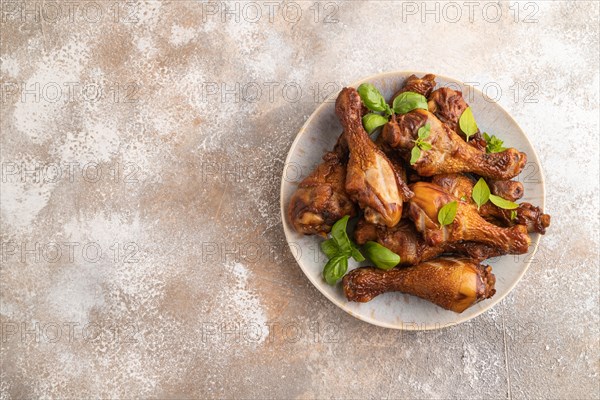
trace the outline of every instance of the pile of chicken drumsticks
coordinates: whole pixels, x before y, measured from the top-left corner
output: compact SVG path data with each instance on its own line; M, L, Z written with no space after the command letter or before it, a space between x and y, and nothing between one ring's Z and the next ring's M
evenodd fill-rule
M337 97L335 111L344 129L333 150L325 154L322 163L299 184L291 199L288 211L289 218L296 231L303 234L327 236L336 222L346 216L359 217L353 236L357 245L375 242L398 255L400 260L396 267L386 270L374 267L359 267L345 275L342 280L343 291L349 301L366 302L384 292L399 291L421 297L449 310L460 312L495 293L495 279L490 266L480 265L485 259L508 254L525 254L531 242L530 233L535 232L543 234L550 223L550 217L537 207L524 201L508 210L488 201L478 205L473 196L474 187L480 178L491 196L509 203L519 200L524 194L523 184L513 180L525 167L527 155L511 147L497 152L486 151L487 141L479 131L471 135L463 133L459 121L468 106L460 91L444 87L436 89L435 75L427 74L421 78L411 75L389 103L402 93L409 92L425 96L427 109L417 108L402 114L392 114L374 141L362 125L367 110L356 88L344 88ZM454 219L447 223L441 223L440 212L449 202L454 204ZM422 137L425 142L416 161L411 158L411 153ZM427 128L427 136L421 135L423 126Z

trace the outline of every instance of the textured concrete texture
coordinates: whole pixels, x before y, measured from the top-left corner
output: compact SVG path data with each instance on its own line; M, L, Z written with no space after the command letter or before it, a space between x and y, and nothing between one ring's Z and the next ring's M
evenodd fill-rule
M1 349L0 398L338 398L562 398L599 399L598 141L599 129L599 7L597 2L462 2L338 1L326 2L78 1L66 2L3 2L0 31L1 89ZM365 324L333 306L306 280L287 247L280 224L279 189L286 153L301 125L327 95L362 77L388 70L419 70L450 76L473 84L507 109L522 127L539 153L547 190L546 211L552 215L552 225L523 280L502 303L469 323L433 332L395 332ZM527 171L526 179L540 179L541 171Z

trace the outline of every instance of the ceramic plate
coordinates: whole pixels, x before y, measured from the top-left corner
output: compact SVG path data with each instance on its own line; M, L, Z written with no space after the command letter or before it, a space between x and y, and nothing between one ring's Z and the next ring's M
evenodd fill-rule
M327 259L319 250L319 244L323 239L316 236L305 236L297 233L290 224L287 215L289 201L299 182L319 164L324 153L332 148L342 130L334 111L336 93L316 109L298 133L288 153L281 184L281 211L284 230L288 244L300 267L315 287L325 296L344 311L366 322L383 327L408 330L426 330L440 328L464 322L479 315L497 304L512 290L528 268L539 243L540 234L532 234L532 242L528 254L517 256L510 255L487 260L483 263L491 265L496 278L496 294L490 299L485 300L459 314L445 310L422 299L401 293L385 293L366 303L347 302L340 284L329 286L323 279L321 273ZM538 158L526 135L508 113L492 99L481 92L454 79L437 75L437 87L447 86L461 91L473 110L474 115L481 130L497 136L504 140L505 145L527 153L528 163L517 179L524 183L525 195L520 201L526 201L543 208L545 199L543 176ZM369 77L349 85L356 88L362 83L369 82L375 85L387 100L400 89L405 79L413 73L420 77L425 74L420 72L390 72ZM359 264L349 259L349 271L361 265L369 265L367 261Z

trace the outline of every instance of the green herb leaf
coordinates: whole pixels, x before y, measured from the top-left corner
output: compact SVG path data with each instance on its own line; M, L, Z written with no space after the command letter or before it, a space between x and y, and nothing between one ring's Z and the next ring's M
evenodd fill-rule
M349 219L349 215L347 215L335 222L333 226L332 225L331 235L338 247L341 253L348 257L351 253L352 246L346 231L347 227L347 223Z
M416 143L415 145L411 151L411 155L410 164L413 165L417 162L421 155L421 151Z
M379 268L384 270L388 270L394 267L399 264L401 259L400 256L383 246L376 242L370 241L363 246L365 253L370 260Z
M453 201L446 204L439 210L438 215L438 222L443 226L451 224L456 216L458 203L457 201Z
M387 118L381 115L373 113L367 113L362 119L363 125L368 134L370 134L378 128L384 125L388 122Z
M365 258L360 251L357 245L352 241L350 241L351 246L352 250L351 251L351 255L354 260L358 262L364 261L366 259Z
M333 257L341 251L333 238L321 242L320 247L323 252L329 259Z
M418 138L423 140L428 138L430 135L430 125L431 124L427 123L426 124L418 129Z
M394 99L393 104L393 109L396 114L405 114L415 109L428 109L427 103L427 99L423 95L413 92L403 92Z
M430 124L428 123L418 129L417 136L418 136L416 140L414 140L415 144L411 152L411 157L410 164L413 165L417 162L421 155L421 151L427 151L432 149L432 145L429 143L423 141L430 136Z
M518 204L508 200L506 200L501 197L491 194L489 197L490 201L497 206L503 209L513 210L514 209L518 208Z
M330 259L325 266L323 270L323 276L326 281L329 285L335 285L338 280L342 278L347 271L348 265L348 261L346 255L339 255Z
M464 110L459 119L459 125L461 130L466 136L466 141L468 141L471 136L478 132L478 127L475 121L472 111L470 107Z
M389 107L380 92L372 84L368 83L364 83L359 86L357 90L361 99L367 108L373 111L382 112L387 111Z
M517 210L511 210L510 218L512 221L516 220L517 216Z
M484 131L483 135L486 142L487 143L486 148L486 152L489 153L496 153L505 151L506 149L503 145L503 141L495 136L495 135L490 136L485 132Z
M468 201L467 200L466 196L462 195L464 196L461 196L460 200L464 202Z
M418 145L419 148L424 151L431 150L432 146L430 143L424 142L420 142Z
M490 196L490 191L489 187L483 178L480 178L473 188L472 193L472 197L478 207L478 209L489 200Z
M386 105L386 110L384 112L385 116L389 118L390 116L394 114L394 113L392 109L386 102L385 107Z
M365 258L357 247L352 243L353 247L352 245L351 255L354 260L358 262L361 262L365 260Z
M350 256L358 262L366 260L359 250L355 243L350 240L347 233L347 224L350 216L343 216L340 220L336 221L332 227L331 232L332 238L322 242L320 246L322 251L328 256L329 260L324 267L323 272L323 277L330 285L334 285L346 272L348 267L348 260Z

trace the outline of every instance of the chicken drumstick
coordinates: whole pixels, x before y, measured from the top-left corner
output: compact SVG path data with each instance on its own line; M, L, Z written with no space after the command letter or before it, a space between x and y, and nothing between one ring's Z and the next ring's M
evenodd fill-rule
M495 278L489 266L483 266L469 259L463 258L444 257L437 259L406 268L397 268L386 271L372 267L363 267L354 270L343 278L343 289L348 301L366 302L383 293L387 292L398 291L414 295L434 303L443 308L460 313L479 301L492 297L495 293Z
M429 150L424 150L420 157L412 167L422 176L431 176L444 173L472 172L485 177L496 179L511 179L520 173L526 162L526 154L510 148L503 152L487 154L469 145L459 136L429 111L421 109L416 109L406 114L393 116L389 123L385 125L382 133L384 141L392 148L410 150L414 147L419 128L429 124L430 134L427 140L433 147Z
M433 245L438 245L445 242L455 242L463 240L484 243L499 249L505 254L522 254L527 252L531 240L527 232L527 228L521 224L508 228L502 228L488 222L479 215L476 208L470 204L460 200L444 191L440 186L425 182L418 182L410 186L414 193L414 197L410 200L408 212L409 216L413 221L417 230L422 233L428 244ZM453 201L457 201L457 210L455 218L449 225L441 226L438 222L438 213L443 206Z
M389 160L370 138L363 127L361 117L362 102L358 93L355 88L343 88L336 101L336 112L344 129L350 153L347 168L345 187L351 198L357 202L364 211L365 217L369 222L376 224L383 224L390 227L395 226L400 220L402 213L402 203L410 198L412 194L400 176L396 174Z

